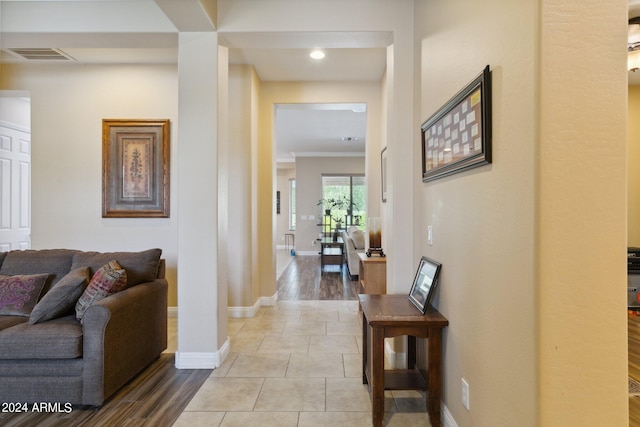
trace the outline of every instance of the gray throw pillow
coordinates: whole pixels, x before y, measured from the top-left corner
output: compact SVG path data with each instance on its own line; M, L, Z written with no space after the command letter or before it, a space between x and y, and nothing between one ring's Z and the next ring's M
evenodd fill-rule
M89 270L86 266L71 271L67 274L50 290L41 299L32 310L29 320L30 324L47 321L67 314L74 308L77 301L84 291L89 282Z

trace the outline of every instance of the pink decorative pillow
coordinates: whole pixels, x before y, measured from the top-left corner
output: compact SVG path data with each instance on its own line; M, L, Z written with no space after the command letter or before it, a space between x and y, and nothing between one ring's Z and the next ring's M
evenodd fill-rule
M75 307L76 311L76 318L81 322L86 311L91 305L100 300L125 288L127 283L127 277L126 272L115 260L106 264L96 271L85 290L78 300Z
M35 306L49 276L48 274L35 274L33 275L22 275L6 276L0 275L0 315L12 315L29 317L34 307Z

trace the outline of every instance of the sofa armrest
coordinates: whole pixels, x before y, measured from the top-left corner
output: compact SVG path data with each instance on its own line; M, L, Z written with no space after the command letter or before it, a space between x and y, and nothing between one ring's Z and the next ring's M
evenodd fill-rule
M356 250L354 242L350 235L345 231L343 231L343 239L345 246L346 258L348 271L350 276L359 276L359 261L358 252L363 252L360 250Z
M156 279L155 281L139 284L101 300L87 309L83 319L83 404L96 406L100 406L108 397L159 356L167 346L167 293L168 285L166 279Z

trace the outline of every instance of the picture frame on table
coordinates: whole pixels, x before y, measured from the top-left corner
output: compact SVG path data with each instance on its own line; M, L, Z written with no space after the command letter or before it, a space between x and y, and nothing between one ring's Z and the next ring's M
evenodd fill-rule
M439 277L442 265L439 263L427 257L423 256L420 261L408 297L410 302L424 315L432 301L439 282Z
M170 214L169 170L170 124L169 119L102 119L102 152L103 156L102 189L103 206L102 217L107 218L168 218Z
M421 125L422 149L422 182L427 182L491 163L492 159L492 151L491 136L492 132L491 95L491 74L488 64L480 74Z

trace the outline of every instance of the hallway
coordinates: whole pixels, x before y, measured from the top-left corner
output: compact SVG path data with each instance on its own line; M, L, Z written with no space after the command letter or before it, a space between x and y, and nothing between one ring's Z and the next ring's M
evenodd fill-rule
M214 370L187 406L174 426L254 426L354 426L371 427L371 403L367 387L361 383L362 348L361 325L356 301L281 301L274 307L261 307L254 318L228 318L228 331L231 341L231 352L221 367ZM385 401L385 427L429 426L424 393L412 391L387 391Z
M358 288L358 282L350 280L345 263L342 267L327 264L321 271L319 256L289 256L289 263L279 276L277 282L278 300L357 300ZM280 256L280 250L278 250L278 262L286 263L287 259Z

